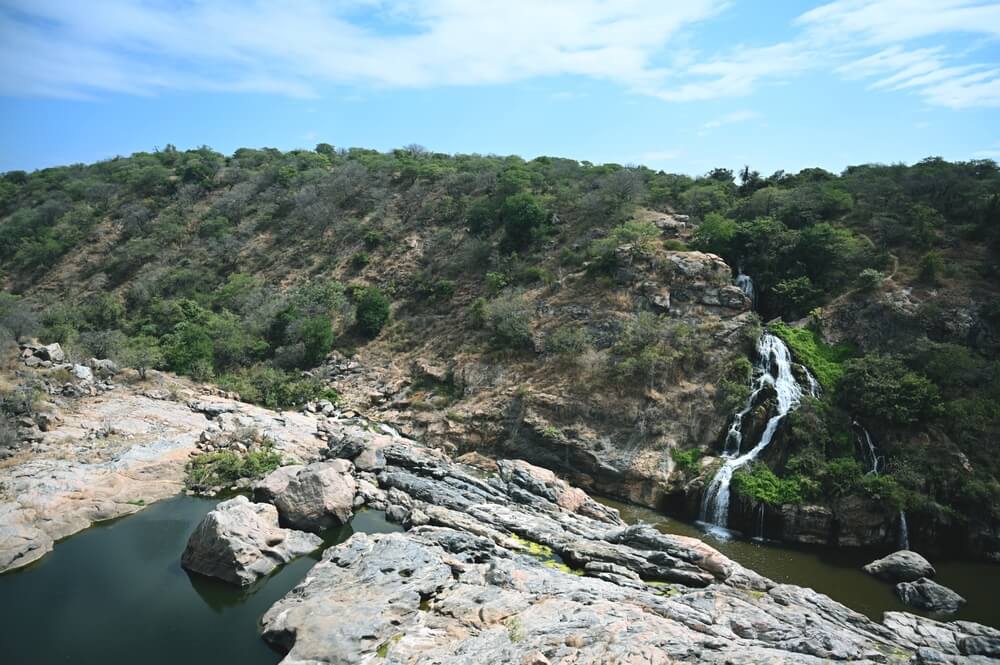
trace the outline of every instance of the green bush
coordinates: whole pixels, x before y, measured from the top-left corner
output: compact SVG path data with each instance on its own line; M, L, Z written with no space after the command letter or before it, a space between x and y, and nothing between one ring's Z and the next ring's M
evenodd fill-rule
M578 354L583 352L588 346L589 342L586 330L578 324L560 326L549 332L545 340L545 348L547 352L563 355Z
M837 401L850 413L868 422L886 421L892 424L906 426L911 425L934 418L940 412L940 394L938 388L924 376L911 371L896 357L868 353L868 355L847 361L843 367L843 372L836 385Z
M317 379L300 377L296 374L263 364L258 364L229 372L218 377L218 384L226 390L237 392L243 400L275 409L299 407L309 401L324 399L336 402L338 398L337 393Z
M497 348L520 349L530 348L532 344L531 329L532 312L531 307L523 294L515 292L503 295L486 303L483 310L485 324L491 335L491 343Z
M388 321L390 317L390 302L388 298L378 287L371 286L363 289L356 295L356 313L355 317L359 328L362 334L369 338L376 337Z
M796 360L806 365L825 390L833 390L844 371L844 363L855 354L853 346L843 343L831 346L825 343L815 331L803 328L794 328L782 322L778 321L768 324L769 330L784 341L791 350Z
M508 248L518 250L524 248L543 233L547 214L534 196L526 191L506 197L500 208L500 217L503 222L504 230L504 243Z
M801 503L804 497L800 480L796 478L783 479L776 476L768 466L762 463L756 463L749 467L743 467L735 472L732 479L733 489L737 494L748 498L756 502L761 502L774 506L790 503L794 504Z
M698 463L704 452L698 449L692 449L684 450L673 448L671 451L671 457L675 464L676 468L686 475L693 473L698 470Z
M186 486L193 491L204 491L217 487L228 487L242 479L259 479L282 465L281 455L269 446L243 454L231 451L223 451L201 454L191 459L187 466Z

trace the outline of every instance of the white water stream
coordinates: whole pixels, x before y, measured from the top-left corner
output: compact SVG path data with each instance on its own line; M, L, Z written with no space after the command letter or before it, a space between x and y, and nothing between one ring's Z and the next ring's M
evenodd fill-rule
M731 481L735 471L753 462L770 444L783 418L798 406L804 393L793 372L790 351L781 339L765 331L757 342L752 391L743 410L735 415L726 438L723 454L724 463L710 483L704 495L701 511L701 521L723 528L728 526ZM747 452L740 454L743 435L742 428L745 417L754 407L761 392L769 387L776 394L776 406L758 442ZM754 285L750 277L740 273L735 282L751 300L755 300ZM816 395L819 388L818 383L806 369L809 385L808 393Z

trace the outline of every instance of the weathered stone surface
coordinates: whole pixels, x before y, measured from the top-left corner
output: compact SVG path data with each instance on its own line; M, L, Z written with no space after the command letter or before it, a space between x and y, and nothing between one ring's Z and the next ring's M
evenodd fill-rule
M948 662L947 658L984 658L995 646L992 630L973 624L948 626L943 632L925 623L906 624L910 615L901 615L904 626L897 631L873 621L810 589L778 584L740 566L700 540L658 532L648 525L625 526L615 511L589 510L587 500L555 475L519 461L499 460L498 475L483 480L437 452L404 443L384 447L386 467L378 473L378 489L365 478L363 496L389 504L411 528L405 534L359 535L327 551L307 579L263 616L264 638L288 653L285 665L368 662L460 664L471 662L522 663L825 663L835 661L865 663Z
M286 479L285 487L274 495L273 501L283 521L295 528L311 531L319 531L347 523L352 515L357 483L352 475L353 465L347 460L338 459L326 462L316 462L302 467L278 481L277 486Z
M916 608L943 614L954 613L966 602L964 598L952 590L927 578L921 578L912 582L902 582L896 585L896 593L904 603Z
M900 582L911 582L926 577L934 577L936 570L924 557L917 553L909 550L900 550L880 559L874 561L864 566L864 571L881 579L895 583Z
M219 504L205 517L192 534L182 555L181 564L187 570L243 586L251 584L259 578L270 574L280 565L317 549L323 542L319 536L304 532L279 528L278 513L274 506L261 503L252 503L243 495Z

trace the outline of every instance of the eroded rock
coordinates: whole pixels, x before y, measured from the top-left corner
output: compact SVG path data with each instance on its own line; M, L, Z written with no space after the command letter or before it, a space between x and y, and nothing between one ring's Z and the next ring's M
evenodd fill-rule
M216 506L199 524L190 538L182 555L181 564L187 570L243 586L249 585L296 557L312 552L322 544L322 538L313 534L279 527L277 510L272 504L252 503L245 496L237 496Z
M966 602L964 598L952 590L927 578L921 578L911 582L902 582L896 585L896 593L903 602L912 607L942 614L950 614L956 612Z
M273 493L273 501L283 521L295 528L314 532L342 525L348 522L353 514L354 498L357 491L357 484L352 474L353 466L348 460L339 459L325 462L316 462L299 468L293 473L276 470L263 483L271 488L285 486ZM276 474L282 474L277 480L271 477Z
M910 582L923 578L934 577L936 570L924 557L917 553L909 550L900 550L880 559L874 561L864 566L864 571L879 578L893 583L904 582Z

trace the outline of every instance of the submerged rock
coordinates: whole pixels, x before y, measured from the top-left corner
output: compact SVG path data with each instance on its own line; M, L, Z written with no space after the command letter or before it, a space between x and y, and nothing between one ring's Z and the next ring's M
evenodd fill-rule
M896 585L896 592L900 599L906 604L916 608L944 614L950 614L955 612L966 602L964 598L952 590L927 578L922 578L911 582L902 582Z
M874 561L864 566L863 571L890 582L910 582L923 578L934 577L936 570L924 557L917 553L909 550L900 550L880 559Z
M268 488L261 492L270 493L283 521L294 528L310 531L319 531L348 523L353 513L354 499L357 489L357 484L352 474L353 466L348 460L338 459L331 461L314 463L299 467L292 472L284 469L278 469L267 477L258 487Z
M322 539L314 534L279 528L278 513L274 506L250 502L245 496L238 496L216 506L202 521L191 536L181 558L181 564L187 570L243 586L250 585L259 578L271 574L278 566L315 550L322 544Z

